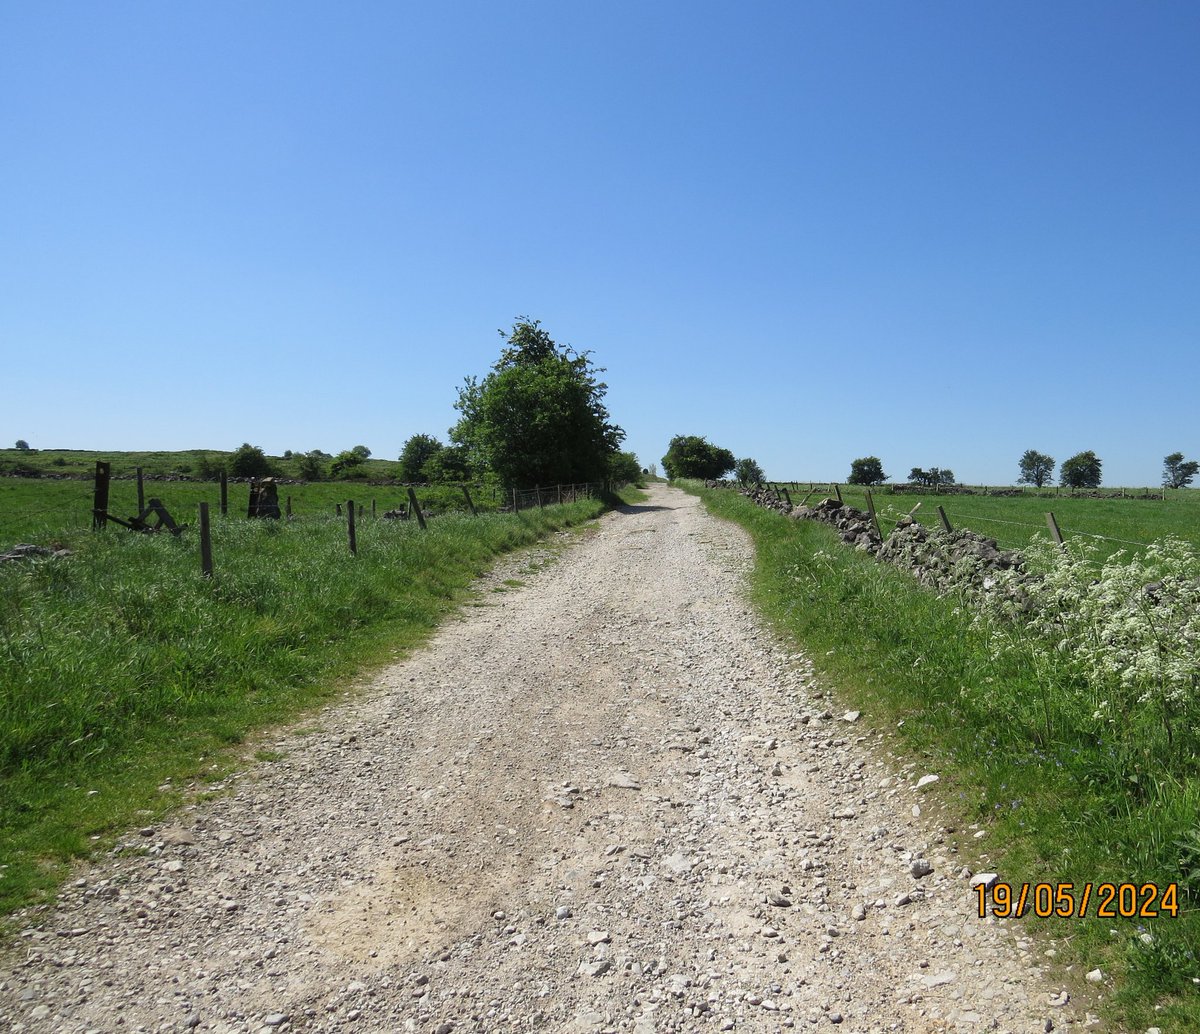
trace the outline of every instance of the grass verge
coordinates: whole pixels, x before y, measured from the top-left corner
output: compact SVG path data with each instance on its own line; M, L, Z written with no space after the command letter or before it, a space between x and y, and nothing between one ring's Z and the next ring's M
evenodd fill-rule
M417 646L467 596L471 582L499 555L600 515L607 504L593 500L512 514L444 515L422 532L414 522L365 521L358 528L358 554L347 552L345 521L319 517L295 522L218 520L213 527L216 577L200 577L194 530L177 539L167 535L134 535L118 529L80 539L73 557L0 566L0 915L49 898L73 859L86 856L116 833L163 813L180 799L180 786L222 778L236 758L233 748L254 730L298 715L333 696L351 677Z
M936 597L900 571L842 545L830 528L812 522L794 521L757 507L736 492L686 486L715 514L744 526L757 545L751 592L758 607L783 636L802 645L851 706L892 733L898 748L911 756L936 759L945 804L960 821L986 827L989 862L1009 884L1073 883L1077 901L1086 883L1178 885L1179 916L1097 918L1095 895L1083 919L1023 917L1020 922L1057 940L1060 961L1081 981L1083 972L1100 967L1106 978L1098 993L1106 1016L1134 1030L1200 1031L1200 767L1193 749L1144 758L1140 772L1130 770L1128 751L1116 747L1079 708L1077 687L1063 686L1033 652L995 651L959 600Z

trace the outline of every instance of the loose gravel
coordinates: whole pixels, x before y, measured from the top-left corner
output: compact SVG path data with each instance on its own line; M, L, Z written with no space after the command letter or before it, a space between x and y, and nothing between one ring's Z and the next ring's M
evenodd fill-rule
M838 709L804 657L779 646L743 599L752 550L743 531L709 517L693 496L654 485L649 503L606 515L588 532L508 559L482 584L476 601L413 656L296 729L279 731L256 746L278 759L248 764L217 799L196 799L164 825L136 830L64 889L56 905L17 916L18 933L0 960L0 1028L18 1032L199 1031L240 1032L711 1031L1043 1031L1095 1024L1043 970L1041 949L1021 939L1021 925L981 919L957 847L973 837L931 820L938 784L893 762L859 716Z

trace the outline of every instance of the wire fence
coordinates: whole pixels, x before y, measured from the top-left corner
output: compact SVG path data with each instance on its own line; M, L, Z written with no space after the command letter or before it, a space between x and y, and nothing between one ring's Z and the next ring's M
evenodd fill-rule
M918 506L928 498L942 498L953 507L953 499L980 495L1019 499L1096 501L1096 495L1086 493L1061 495L1042 491L982 486L968 491L941 492L925 487L894 493L893 488L907 486L883 486L867 489L863 486L844 486L836 483L798 482L765 482L764 486L770 488L782 499L781 493L804 492L803 502L807 502L813 495L824 493L843 501L843 488L849 497L844 501L849 502L861 491L865 498L875 491L885 498L921 496ZM956 507L949 511L939 504L936 511L945 530L954 527L968 529L980 523L1027 530L1030 534L1020 537L1027 540L1035 533L1046 534L1059 541L1069 538L1081 538L1141 549L1154 545L1155 538L1135 539L1089 531L1070 526L1060 526L1054 513L1046 512L1046 523L1036 523L964 512ZM1167 489L1134 491L1122 489L1102 494L1101 500L1167 500ZM892 512L874 512L875 504L868 499L863 505L873 512L874 519L895 525L899 518ZM917 519L915 508L907 513ZM793 502L789 493L786 501Z

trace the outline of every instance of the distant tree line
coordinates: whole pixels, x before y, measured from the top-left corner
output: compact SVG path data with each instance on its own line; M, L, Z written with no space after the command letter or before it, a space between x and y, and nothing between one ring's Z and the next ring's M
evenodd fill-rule
M1059 482L1062 487L1084 489L1100 487L1102 477L1102 461L1093 450L1076 453L1059 467ZM1030 448L1024 452L1018 462L1018 484L1028 484L1041 489L1052 482L1056 465L1054 457ZM1183 488L1189 486L1200 471L1200 462L1185 460L1183 453L1176 452L1164 457L1162 484L1168 488ZM889 480L878 457L870 456L853 460L847 484L873 486ZM933 488L956 484L953 470L935 467L928 469L912 467L908 479L910 483Z

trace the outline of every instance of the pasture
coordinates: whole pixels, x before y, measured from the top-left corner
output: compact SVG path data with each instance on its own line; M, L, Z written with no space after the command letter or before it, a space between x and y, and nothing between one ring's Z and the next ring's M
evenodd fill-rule
M91 480L0 477L0 550L18 542L72 544L91 529L94 485ZM369 513L374 500L377 514L408 504L407 488L395 485L374 485L361 481L323 481L278 486L281 509L291 497L293 513L299 518L330 516L352 499ZM208 502L214 515L219 505L219 485L215 482L145 480L145 498L159 498L178 523L195 524L199 502ZM433 514L466 511L467 505L460 488L453 486L423 486L415 489L423 510ZM115 478L111 481L109 511L125 518L137 513L136 480ZM245 517L250 487L243 482L228 484L229 516ZM501 505L499 491L493 486L470 486L473 501L479 510L495 512Z
M1091 542L1103 558L1119 550L1134 551L1170 535L1200 548L1200 489L1167 490L1166 499L1144 498L1145 488L1127 489L1125 498L1089 498L1043 489L1040 493L1030 489L1017 496L973 494L891 493L886 485L871 489L881 528L886 536L897 519L920 504L913 517L930 528L941 526L936 507L942 506L954 528L967 528L995 539L1002 549L1022 548L1036 535L1049 536L1045 513L1053 512L1064 538L1083 537ZM866 510L865 490L859 486L838 485L845 503ZM815 484L810 503L833 494L833 485ZM809 494L809 482L800 482L798 490L790 493L797 504ZM1160 487L1149 491L1161 495ZM1121 489L1103 489L1107 494Z

